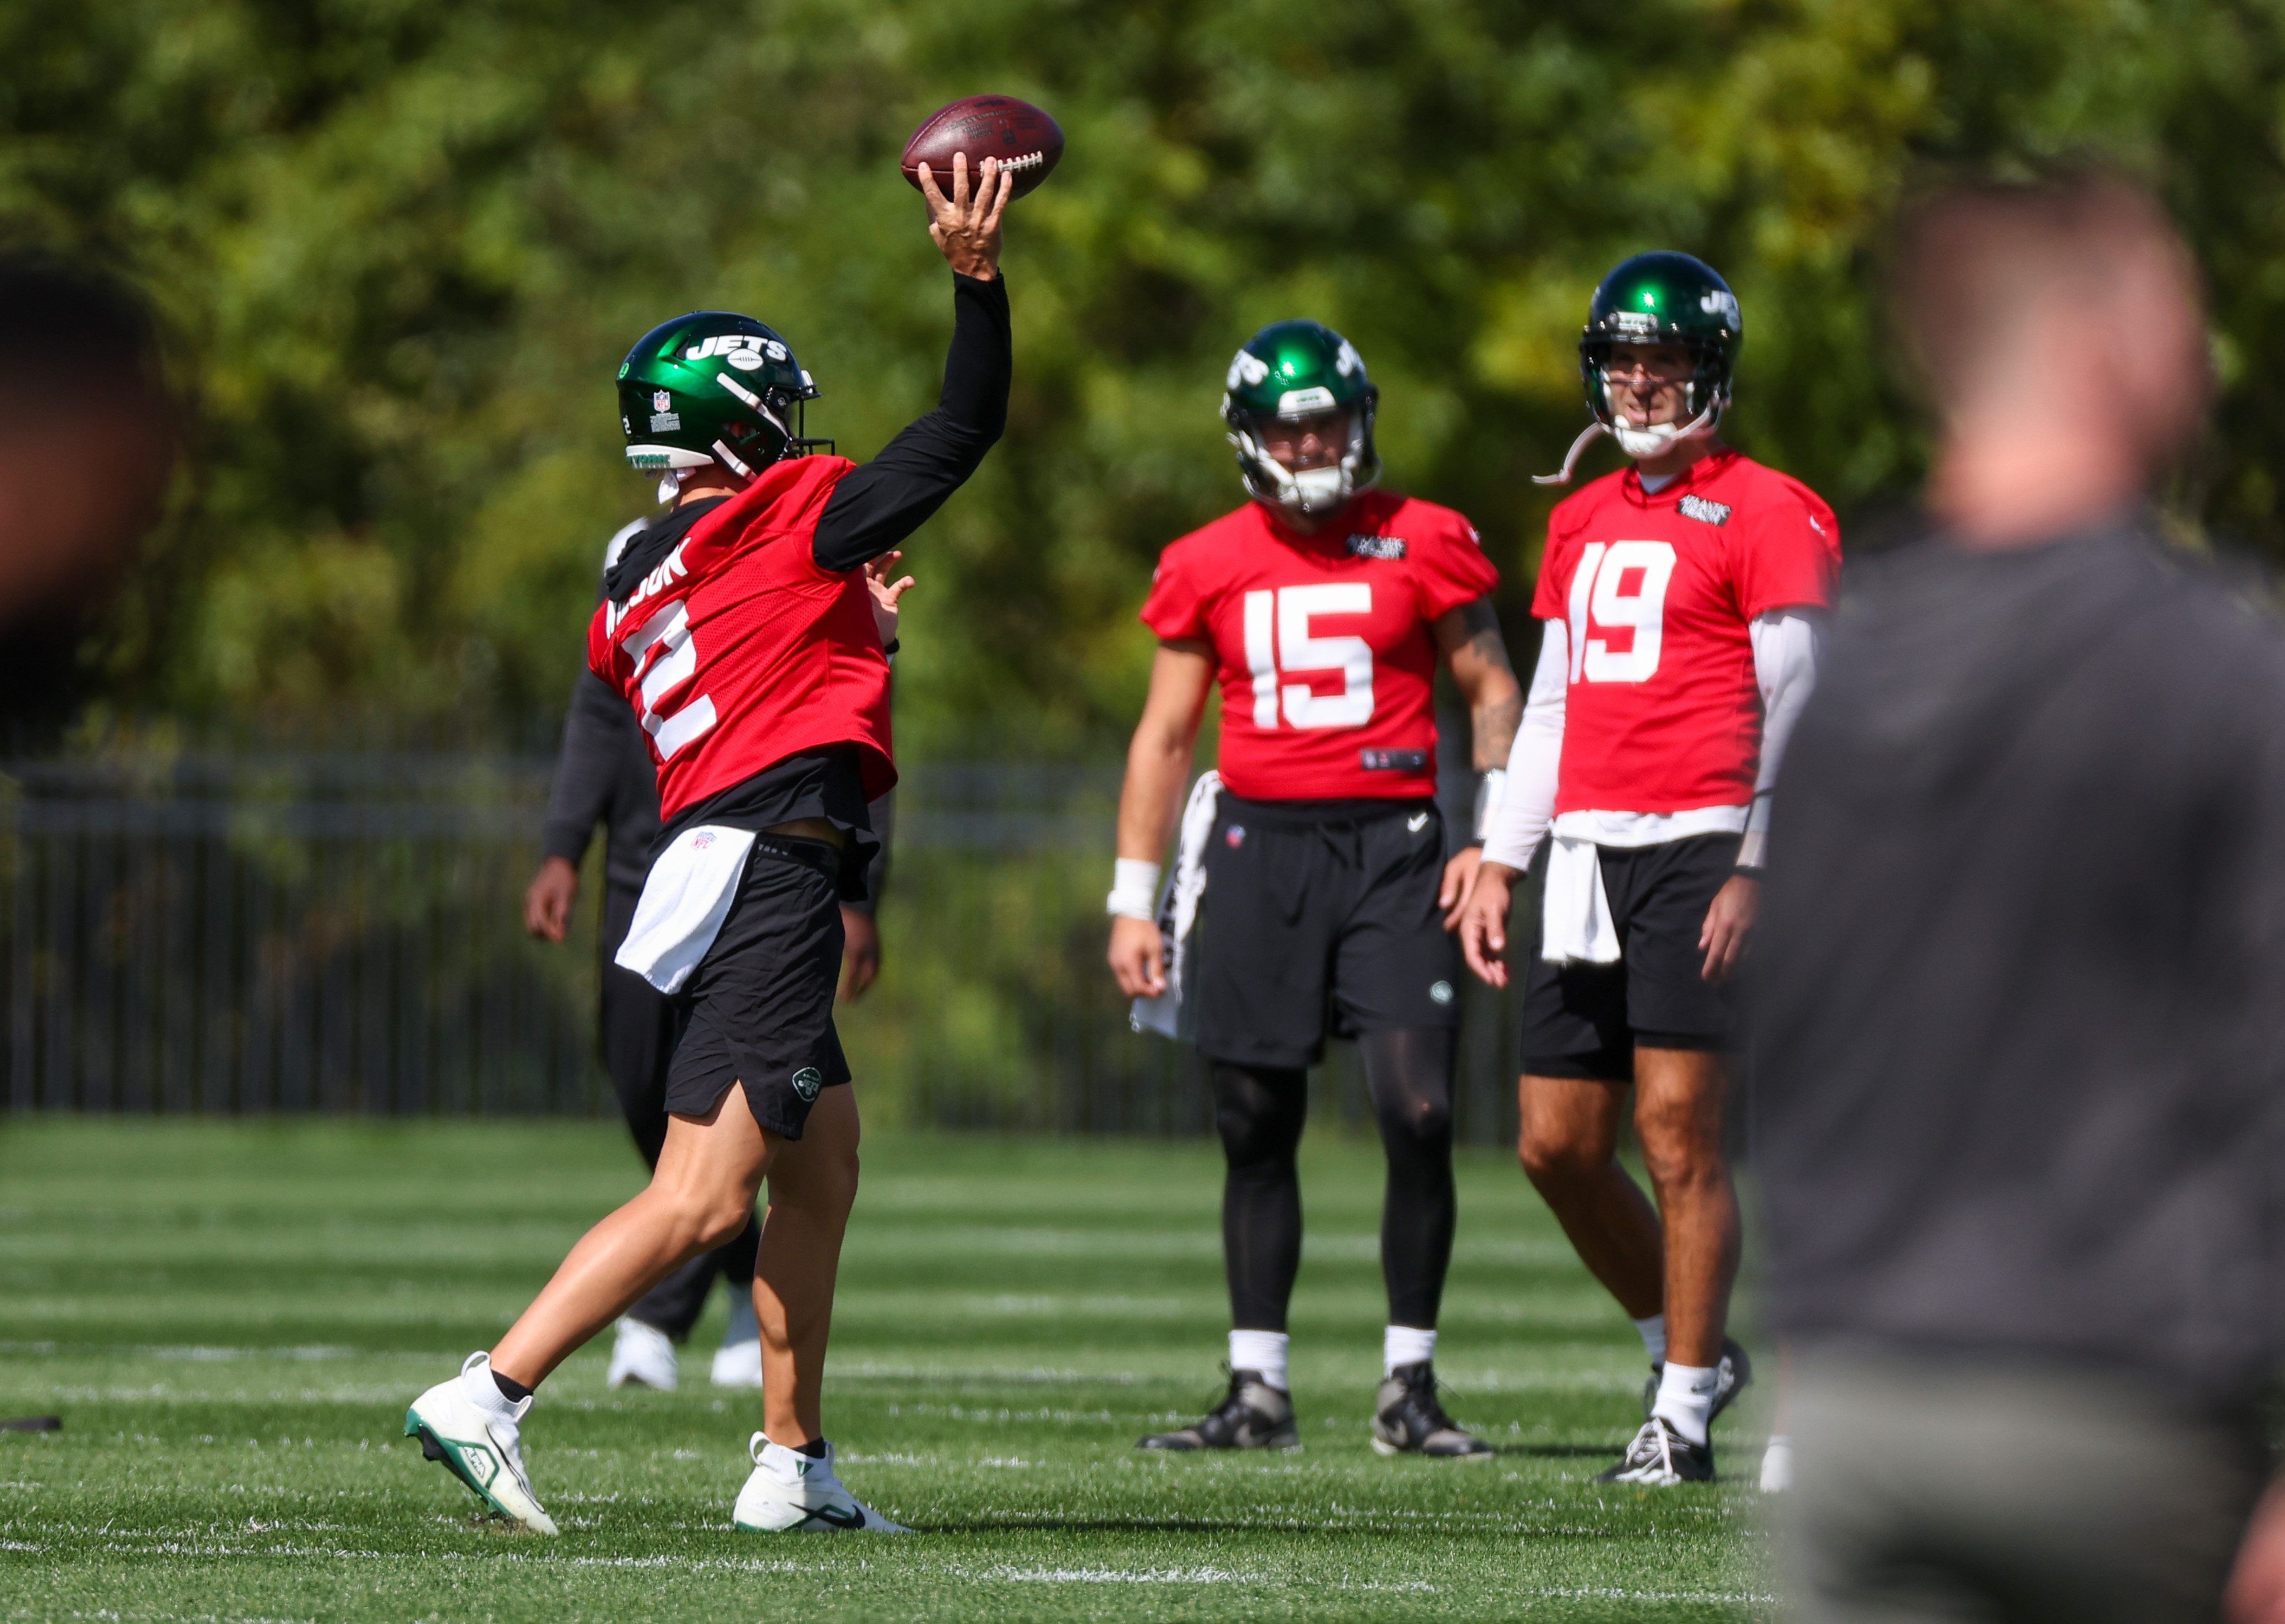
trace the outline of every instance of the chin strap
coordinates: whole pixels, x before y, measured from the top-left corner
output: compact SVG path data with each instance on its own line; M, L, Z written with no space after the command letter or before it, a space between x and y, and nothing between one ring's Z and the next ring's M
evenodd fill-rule
M1567 485L1573 478L1576 465L1586 448L1598 436L1610 432L1599 420L1590 422L1572 443L1559 471L1554 475L1533 476L1533 483L1540 485Z
M1549 475L1532 476L1535 485L1559 485L1570 482L1581 455L1598 435L1610 434L1624 442L1624 437L1598 420L1590 423L1573 442L1558 473ZM1717 397L1690 423L1677 431L1655 435L1661 443L1658 450L1714 428L1728 402L1726 398ZM1658 451L1638 452L1627 445L1629 456L1656 455Z

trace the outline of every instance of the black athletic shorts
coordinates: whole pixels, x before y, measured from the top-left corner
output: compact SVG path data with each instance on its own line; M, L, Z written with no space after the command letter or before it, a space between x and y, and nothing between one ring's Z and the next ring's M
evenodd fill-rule
M1197 1047L1208 1059L1288 1069L1316 1063L1328 1035L1352 1038L1371 1031L1457 1025L1460 962L1456 940L1443 930L1437 899L1445 858L1443 825L1433 801L1253 802L1224 793L1209 837L1193 985L1198 1000Z
M1637 848L1598 847L1603 884L1621 943L1621 957L1617 964L1551 964L1540 956L1542 921L1533 918L1522 1009L1522 1070L1531 1075L1632 1081L1635 1046L1724 1051L1733 1047L1734 999L1731 985L1705 982L1700 938L1712 899L1732 875L1741 839L1738 835L1710 835Z
M852 1080L832 1016L844 940L838 890L842 855L826 842L758 834L732 906L716 938L677 998L681 1031L669 1069L665 1103L674 1114L703 1118L716 1108L733 1082L742 1084L750 1110L761 1127L797 1141L820 1091Z

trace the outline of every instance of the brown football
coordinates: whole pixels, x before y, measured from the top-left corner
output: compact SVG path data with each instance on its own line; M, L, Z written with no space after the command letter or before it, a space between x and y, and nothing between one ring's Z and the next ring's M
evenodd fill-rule
M902 150L901 167L909 184L920 189L920 166L925 161L940 190L950 195L955 153L965 151L972 177L985 158L996 158L1015 177L1011 196L1020 198L1036 188L1052 172L1064 153L1064 138L1057 123L1040 109L1009 96L981 95L962 98L937 111L923 122Z

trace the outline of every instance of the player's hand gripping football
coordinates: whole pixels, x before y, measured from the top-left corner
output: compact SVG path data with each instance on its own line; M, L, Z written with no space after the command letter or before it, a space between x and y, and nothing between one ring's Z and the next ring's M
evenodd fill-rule
M1510 981L1504 956L1512 886L1519 872L1499 862L1485 861L1478 865L1472 885L1460 905L1457 931L1464 958L1470 970L1488 985L1504 988Z
M1760 883L1742 873L1732 876L1716 894L1701 930L1700 948L1707 954L1701 977L1711 985L1727 981L1745 957L1760 902Z
M922 190L931 211L930 236L955 273L987 282L995 277L1002 246L1001 216L1010 195L1014 177L1001 170L996 158L983 160L972 198L966 153L954 155L951 197L946 199L930 167L923 162L919 170Z

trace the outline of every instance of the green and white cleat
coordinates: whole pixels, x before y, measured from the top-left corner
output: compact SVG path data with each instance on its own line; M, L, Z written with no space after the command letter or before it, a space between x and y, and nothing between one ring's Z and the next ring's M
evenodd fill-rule
M754 1469L736 1500L733 1522L738 1529L755 1532L865 1532L893 1534L911 1532L856 1500L836 1477L832 1445L828 1441L823 1457L814 1458L772 1442L758 1431L749 1440Z
M492 1510L519 1526L544 1534L556 1535L558 1527L541 1507L531 1488L521 1459L519 1424L532 1402L530 1396L510 1405L495 1385L486 1352L471 1354L458 1377L432 1387L416 1399L406 1412L404 1434L420 1439L425 1458L440 1463Z

